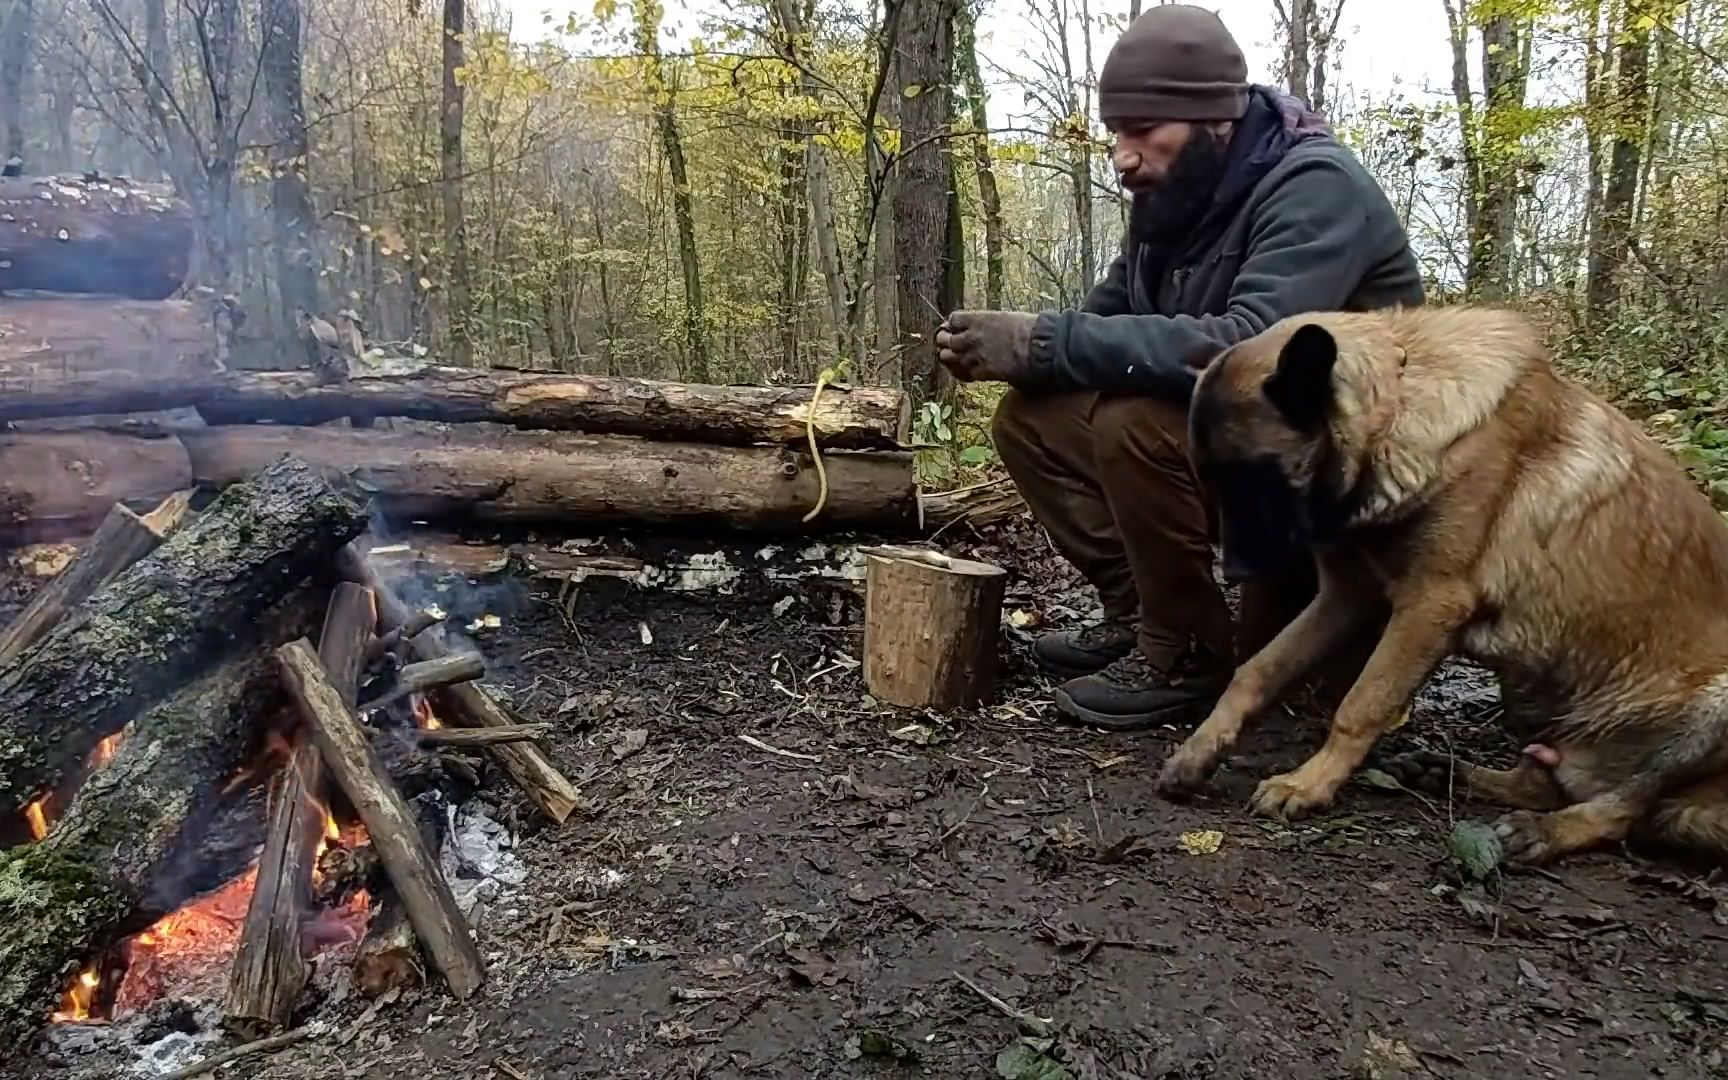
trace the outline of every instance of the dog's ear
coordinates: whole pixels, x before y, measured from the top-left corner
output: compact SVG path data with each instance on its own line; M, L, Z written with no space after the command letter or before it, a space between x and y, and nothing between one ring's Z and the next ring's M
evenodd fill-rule
M1301 430L1311 430L1327 420L1333 403L1332 373L1338 357L1337 342L1330 332L1318 324L1308 323L1296 329L1282 349L1276 369L1264 384L1263 391L1266 396L1292 426Z

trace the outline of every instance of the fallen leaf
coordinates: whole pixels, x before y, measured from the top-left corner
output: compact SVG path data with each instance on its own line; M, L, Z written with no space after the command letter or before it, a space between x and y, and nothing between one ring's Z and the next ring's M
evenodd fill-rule
M1388 773L1378 769L1368 768L1358 774L1358 779L1367 786L1388 791L1403 791L1403 785Z
M888 1033L874 1029L862 1031L848 1039L846 1049L848 1058L854 1060L860 1057L883 1057L904 1062L916 1061L916 1052L911 1046Z
M616 759L622 760L638 753L645 748L648 738L648 732L644 729L631 729L621 733L617 740L612 744L612 753Z
M1461 820L1456 822L1449 837L1448 846L1454 858L1472 880L1484 880L1495 871L1504 858L1503 846L1493 826L1480 822Z
M1421 1067L1419 1058L1409 1046L1400 1040L1390 1039L1369 1031L1365 1049L1358 1063L1357 1074L1364 1080L1396 1080Z
M935 730L927 726L914 723L889 731L890 737L921 746L929 746L939 741L939 736Z
M1073 1080L1073 1074L1047 1053L1053 1045L1053 1040L1022 1037L1001 1050L995 1059L996 1075L1004 1080Z
M1200 830L1184 833L1179 840L1179 845L1187 854L1199 856L1216 854L1221 848L1225 835L1219 830Z

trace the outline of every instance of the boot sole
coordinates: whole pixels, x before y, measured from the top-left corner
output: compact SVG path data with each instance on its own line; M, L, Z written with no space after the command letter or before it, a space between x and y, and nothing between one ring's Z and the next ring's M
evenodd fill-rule
M1216 698L1202 699L1180 704L1173 704L1153 712L1124 715L1100 712L1078 705L1067 691L1059 687L1053 691L1053 699L1059 713L1065 717L1083 724L1112 731L1139 731L1180 722L1194 722L1205 716L1216 702Z

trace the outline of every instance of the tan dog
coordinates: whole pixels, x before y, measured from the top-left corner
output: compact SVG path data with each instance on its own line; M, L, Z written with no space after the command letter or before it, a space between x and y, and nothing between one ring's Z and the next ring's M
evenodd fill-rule
M1458 789L1518 810L1498 822L1511 857L1536 863L1639 833L1728 856L1728 526L1675 462L1623 414L1553 371L1534 328L1519 315L1499 310L1449 308L1289 318L1225 353L1199 379L1191 412L1191 454L1220 501L1226 568L1270 574L1311 548L1322 579L1317 598L1266 647L1242 665L1208 719L1164 765L1159 787L1175 795L1202 784L1248 722L1351 634L1384 619L1379 645L1333 717L1324 747L1294 771L1262 782L1254 798L1256 812L1292 817L1327 806L1440 662L1456 651L1495 669L1502 679L1506 721L1541 747L1513 771L1457 765ZM1446 768L1445 762L1417 757L1395 763L1395 771L1412 779Z

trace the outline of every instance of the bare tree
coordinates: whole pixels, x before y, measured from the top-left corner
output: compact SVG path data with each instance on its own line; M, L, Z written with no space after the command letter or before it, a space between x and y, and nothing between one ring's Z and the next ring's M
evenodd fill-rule
M1592 322L1606 318L1619 293L1621 272L1632 246L1633 215L1643 152L1644 117L1649 104L1648 66L1652 28L1644 19L1645 5L1636 0L1625 0L1615 57L1614 99L1609 110L1613 124L1613 137L1598 218L1591 234L1587 286L1587 311Z
M0 152L7 158L23 158L25 146L26 83L35 45L35 0L14 0L0 28L0 115L3 119L4 130L0 137Z
M309 147L303 99L300 0L260 0L261 59L265 94L265 110L272 140L269 152L272 186L272 211L276 229L277 287L281 302L280 329L285 339L294 332L296 310L318 310L313 201L308 183Z
M957 10L955 59L962 69L971 130L969 136L978 186L983 228L986 266L985 307L998 310L1003 304L1004 280L1003 223L1001 201L991 157L988 129L987 106L988 101L977 54L976 35L976 16L969 2L962 0Z

